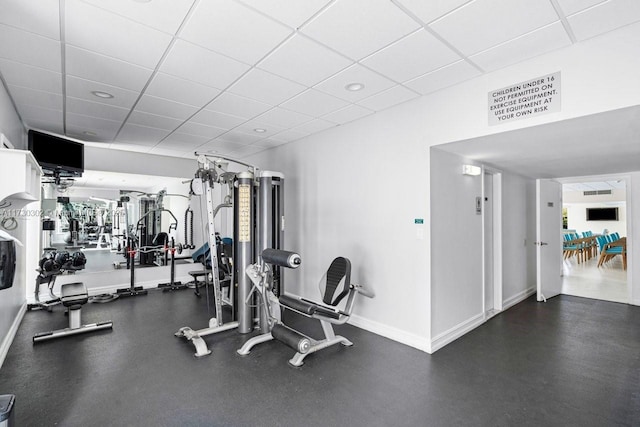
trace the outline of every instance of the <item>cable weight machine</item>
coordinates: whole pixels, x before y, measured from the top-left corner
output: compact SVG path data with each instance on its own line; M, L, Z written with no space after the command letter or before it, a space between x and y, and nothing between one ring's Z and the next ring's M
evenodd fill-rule
M263 249L270 248L279 249L284 237L284 187L284 176L278 172L260 171L256 166L233 159L217 157L197 153L198 169L192 188L197 188L196 193L202 197L206 205L206 219L208 227L204 236L209 248L215 315L209 321L209 327L200 330L184 327L177 331L174 335L188 339L196 348L195 356L201 357L211 353L203 337L229 330L236 329L242 334L250 333L256 328L267 328L267 313L258 313L255 297L251 292L253 283L246 273L246 268L255 263ZM233 260L232 279L228 300L223 297L219 272L219 262L216 247L215 215L221 207L233 207ZM213 199L213 189L215 184L229 184L233 189L233 199L225 198L222 203L216 206ZM226 172L228 161L243 166L248 170L236 173ZM232 308L231 321L225 323L223 316L223 305L226 301ZM284 286L282 274L279 270L276 275L278 279L278 293L283 292Z

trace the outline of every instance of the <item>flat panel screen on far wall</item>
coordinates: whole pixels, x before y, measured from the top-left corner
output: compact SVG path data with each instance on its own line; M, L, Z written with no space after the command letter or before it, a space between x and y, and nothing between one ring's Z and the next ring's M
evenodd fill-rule
M586 208L586 221L618 221L618 207L613 207L611 208Z

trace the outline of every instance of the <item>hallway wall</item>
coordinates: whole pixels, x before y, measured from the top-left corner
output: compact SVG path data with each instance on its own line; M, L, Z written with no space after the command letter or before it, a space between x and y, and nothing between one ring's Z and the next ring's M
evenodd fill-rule
M255 155L248 159L264 168L282 171L286 176L287 247L300 251L306 261L303 268L291 273L297 283L288 289L308 297L316 297L316 279L330 257L339 254L353 256L360 269L357 277L377 291L377 297L356 306L356 320L362 327L427 351L431 350L433 338L443 333L450 322L435 323L433 313L455 310L451 302L437 308L432 305L430 226L416 227L414 219L423 218L426 224L431 221L431 205L430 146L554 122L640 104L640 86L636 83L640 70L640 58L637 54L640 24L634 24L599 37L476 78L361 119ZM494 126L488 124L487 93L492 90L561 70L562 108L560 112ZM532 232L531 206L527 205L527 234ZM526 283L535 280L534 268L526 268ZM533 255L531 239L525 248L528 259ZM518 187L531 191L531 183L518 183ZM635 293L640 299L640 278ZM471 283L464 290L471 292L475 284ZM432 185L442 185L439 177Z

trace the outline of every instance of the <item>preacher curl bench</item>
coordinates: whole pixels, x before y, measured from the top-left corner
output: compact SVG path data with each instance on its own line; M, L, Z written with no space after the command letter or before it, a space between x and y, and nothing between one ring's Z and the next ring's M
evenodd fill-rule
M247 273L254 284L254 288L260 293L261 303L269 315L270 332L251 338L237 352L241 355L248 355L255 345L275 339L296 350L296 354L289 360L290 364L297 367L301 366L306 356L320 350L339 343L349 347L354 344L343 336L335 335L332 324L345 324L352 314L356 293L371 298L375 295L360 285L351 283L351 263L347 258L339 257L334 259L320 284L322 296L322 304L297 297L282 294L277 300L271 290L269 264L292 268L297 268L301 263L300 255L292 252L272 249L266 249L261 253L262 260L260 264L253 264L247 268ZM323 340L315 340L284 324L280 319L280 306L309 318L319 320L325 336ZM346 303L343 309L337 308L346 296Z
M62 284L60 302L68 309L69 327L53 331L37 333L33 338L33 343L58 338L65 336L112 328L112 321L108 321L83 325L81 323L81 307L88 302L89 299L87 290L84 284L80 282L75 283Z

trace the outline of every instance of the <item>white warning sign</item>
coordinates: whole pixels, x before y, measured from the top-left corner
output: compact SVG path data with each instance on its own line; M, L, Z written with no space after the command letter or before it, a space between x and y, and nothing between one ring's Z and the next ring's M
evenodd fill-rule
M488 113L489 125L496 125L512 121L560 111L561 107L561 73L558 72L533 79L506 87L492 91L488 93Z

